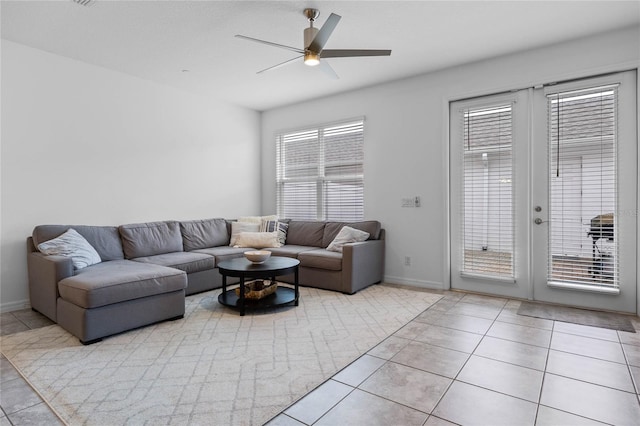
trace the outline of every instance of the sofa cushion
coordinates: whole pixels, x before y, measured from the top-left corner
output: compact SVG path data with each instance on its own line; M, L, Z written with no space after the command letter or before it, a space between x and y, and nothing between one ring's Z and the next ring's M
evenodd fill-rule
M124 259L123 249L117 227L105 226L65 225L39 225L34 228L32 235L35 246L59 236L71 228L75 229L79 234L83 236L98 253L102 261L106 261Z
M89 244L85 238L72 228L71 228L58 237L39 244L37 248L41 252L47 255L56 255L71 258L74 269L81 269L94 264L101 262L101 258L95 249Z
M299 254L298 259L301 267L309 267L329 270L340 271L342 270L342 253L334 252L323 249L316 249L314 250L306 251Z
M326 245L323 246L323 239L325 224L325 222L317 221L290 221L288 230L286 243L293 245L320 247L326 247Z
M322 246L320 247L326 248L335 238L343 227L346 226L369 233L369 239L377 240L380 236L381 229L381 225L379 221L362 221L360 222L354 222L350 223L344 222L327 222L324 231Z
M183 251L182 237L178 222L172 221L167 221L163 222L154 222L122 225L118 228L122 239L122 243L125 256L128 259L151 256L160 254Z
M268 248L264 249L271 252L273 256L282 256L287 257L298 258L300 253L312 250L318 249L318 247L310 246L304 246L288 244L278 248Z
M218 264L223 261L235 258L243 257L243 253L250 250L256 248L237 248L226 246L218 246L220 247L215 247L204 249L195 250L193 253L201 253L206 254L215 258L215 266L217 267Z
M215 268L215 259L211 256L203 253L187 252L175 252L157 255L132 259L132 260L146 263L150 263L179 269L189 274L190 273L198 272Z
M229 245L229 234L227 228L227 223L226 219L216 218L214 219L200 220L184 221L180 222L180 229L182 236L184 251L190 251L200 249L225 245Z
M130 300L184 289L187 285L187 277L184 271L157 265L125 260L116 260L93 265L78 271L76 275L61 280L58 284L58 289L61 297L69 302L86 309L94 308Z

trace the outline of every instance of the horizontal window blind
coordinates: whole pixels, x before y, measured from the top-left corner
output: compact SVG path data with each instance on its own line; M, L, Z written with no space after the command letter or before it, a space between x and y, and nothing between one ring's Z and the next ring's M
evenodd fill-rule
M616 169L617 86L605 86L576 91L553 93L547 94L550 185L550 216L548 281L554 283L618 288L618 250L616 234L615 215L617 204Z
M514 224L512 132L512 106L507 104L495 106L463 110L461 116L463 133L463 176L462 223L462 264L460 268L462 274L511 279L515 277L514 258Z
M358 221L364 219L364 121L361 119L353 121L329 124L310 129L276 134L277 210L279 217L300 220Z

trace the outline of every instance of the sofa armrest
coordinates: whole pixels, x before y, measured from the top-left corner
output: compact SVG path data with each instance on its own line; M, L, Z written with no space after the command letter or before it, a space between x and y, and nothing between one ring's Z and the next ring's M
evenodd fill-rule
M383 240L370 240L363 242L344 244L343 249L342 269L343 275L343 292L352 294L365 287L383 280L385 245L385 241Z
M45 255L39 252L28 252L27 258L29 289L30 304L33 309L41 313L56 322L57 314L58 282L64 278L72 276L74 272L71 258L61 256Z

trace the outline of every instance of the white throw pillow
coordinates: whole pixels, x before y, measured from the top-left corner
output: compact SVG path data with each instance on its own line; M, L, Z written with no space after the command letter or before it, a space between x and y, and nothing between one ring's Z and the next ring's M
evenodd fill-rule
M230 240L230 246L236 246L236 240L238 236L241 232L258 232L260 227L260 222L256 223L250 222L232 222L231 225L232 230Z
M85 238L72 228L71 228L58 237L48 241L38 244L38 250L47 255L57 255L71 258L73 265L76 270L101 262L101 258L95 249L89 243Z
M334 239L327 248L328 251L342 252L344 244L358 242L366 241L369 237L369 233L347 226L343 226L339 233L338 233Z
M261 224L262 221L270 220L274 220L277 221L279 216L275 215L270 215L268 216L249 216L241 217L236 221L240 222L244 222L255 223Z
M234 247L253 248L271 248L280 247L280 244L278 240L278 234L276 230L275 232L241 232L237 238Z

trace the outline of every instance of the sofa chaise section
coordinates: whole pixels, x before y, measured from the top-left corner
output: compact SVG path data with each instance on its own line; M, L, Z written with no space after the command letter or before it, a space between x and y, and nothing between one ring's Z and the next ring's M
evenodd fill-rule
M32 308L50 318L85 343L90 343L103 337L156 322L184 316L184 299L187 277L184 271L159 265L137 262L125 259L118 228L112 227L86 226L42 225L35 228L32 236L28 238L28 265L30 300ZM75 269L69 257L43 254L36 249L39 244L62 235L72 227L87 240L100 256L100 262L81 269Z

